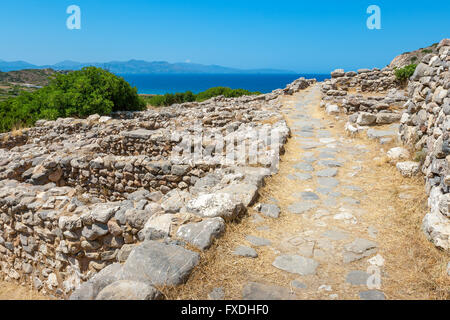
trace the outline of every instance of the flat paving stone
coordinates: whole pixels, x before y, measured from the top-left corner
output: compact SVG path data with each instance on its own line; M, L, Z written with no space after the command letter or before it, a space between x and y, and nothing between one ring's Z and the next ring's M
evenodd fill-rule
M317 136L320 138L327 138L332 136L331 132L324 130L318 130L317 132Z
M378 290L369 290L367 291L363 291L359 293L360 298L363 300L385 300L386 298L384 293Z
M319 158L322 159L333 159L337 156L333 153L326 152L322 152L319 154Z
M298 274L304 276L308 275L312 275L316 273L316 270L319 265L319 263L313 259L307 258L297 255L279 255L275 260L272 265L277 268L287 272Z
M245 300L291 300L296 296L291 293L290 289L278 286L272 285L268 285L255 282L248 282L244 287L242 293L242 299Z
M316 189L316 192L320 194L327 195L328 195L335 198L338 197L340 197L342 195L341 193L330 188L320 188L320 187Z
M313 163L317 161L317 158L313 157L307 157L303 158L304 161L309 163Z
M334 177L338 174L338 170L335 168L330 168L322 170L316 172L316 176L321 177Z
M246 240L252 244L252 245L257 246L266 246L271 245L271 241L267 239L250 235L248 236L246 236Z
M343 165L343 163L339 161L335 160L319 160L317 164L321 166L332 167L342 167Z
M347 275L346 278L346 282L351 284L354 285L367 285L367 281L370 275L367 272L363 271L358 270L354 271L350 271Z
M307 287L307 285L303 283L298 280L292 280L294 281L290 281L292 282L290 283L293 288L298 289L306 289Z
M303 214L317 207L315 204L306 202L299 202L293 204L288 207L288 211L291 213L296 214Z
M258 253L252 248L245 246L239 246L233 251L233 255L245 257L256 258L258 257Z
M339 185L339 181L338 180L334 178L321 177L319 178L318 179L318 184L323 187L333 188Z
M332 240L337 241L343 240L348 238L349 236L349 234L339 230L327 230L321 235Z
M300 147L305 150L309 150L314 149L322 145L319 143L313 142L309 142L311 143L305 143Z
M294 175L298 180L305 181L312 180L312 178L313 178L311 174L305 173L295 173Z
M214 288L208 295L208 299L211 300L223 300L225 296L225 292L224 292L223 288L219 287L218 288Z
M370 249L377 248L378 246L379 245L375 242L366 239L358 238L352 242L346 245L345 248L347 251L355 253L363 253L368 250Z
M259 212L265 216L272 218L278 218L280 214L281 211L278 205L272 204L261 204L258 209Z
M310 201L319 200L319 196L316 194L312 192L302 192L300 193L294 194L295 197L300 197L304 200L306 201Z
M305 132L301 131L299 132L294 132L295 135L306 138L311 138L315 136L316 135L312 132Z
M293 168L304 171L310 172L314 171L314 167L311 165L307 163L298 163L293 166Z
M373 255L377 252L378 245L374 242L369 240L358 238L351 243L346 245L344 248L343 259L344 263L350 263L364 258Z

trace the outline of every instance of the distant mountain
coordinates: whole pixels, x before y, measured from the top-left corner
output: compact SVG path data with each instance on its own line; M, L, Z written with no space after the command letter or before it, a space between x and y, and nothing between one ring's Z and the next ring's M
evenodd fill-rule
M6 72L11 71L13 71L25 69L35 69L40 68L32 64L28 63L24 61L18 61L8 62L1 60L0 61L0 71Z
M266 69L253 69L247 70L231 68L215 65L206 65L191 63L171 63L163 61L155 61L151 62L140 60L118 61L113 61L105 63L82 63L74 61L64 61L51 65L39 66L33 65L23 61L8 62L0 60L0 70L5 72L9 71L27 69L44 69L51 68L57 70L78 70L86 66L94 66L106 69L113 73L120 74L178 74L182 73L207 74L281 74L294 74L295 72L286 70Z

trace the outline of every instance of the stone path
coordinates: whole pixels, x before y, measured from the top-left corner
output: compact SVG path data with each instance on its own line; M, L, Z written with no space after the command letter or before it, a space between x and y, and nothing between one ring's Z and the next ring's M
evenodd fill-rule
M360 166L357 155L368 151L364 146L356 146L345 138L337 137L329 129L331 124L317 116L317 106L320 102L320 95L318 87L314 87L307 95L301 96L294 106L284 109L289 120L293 138L299 152L293 156L295 160L289 163L293 173L289 176L291 204L286 207L281 206L281 211L288 215L294 215L299 228L277 226L285 231L281 237L274 232L266 231L267 239L249 241L254 248L261 244L271 245L276 256L272 264L275 268L274 272L286 272L300 278L291 281L291 298L313 297L323 299L339 299L341 290L345 292L345 296L363 299L384 299L385 295L376 284L377 280L382 283L381 270L382 266L375 266L368 259L376 255L378 248L377 239L369 234L367 225L359 221L364 214L359 205L364 199L364 190L358 186L352 186L352 175L357 173ZM270 287L264 289L264 286L248 285L245 289L245 295L264 298L263 290L269 299L273 294L272 289L265 279L260 279L260 283ZM346 175L341 168L345 162L352 169ZM333 271L340 275L341 281L336 284L336 276L329 276ZM354 159L353 165L348 163L349 157Z
M366 190L371 182L383 190L383 181L365 181L364 173L371 158L370 152L379 147L365 145L365 140L356 140L344 135L344 128L334 128L336 121L326 116L319 106L321 99L319 87L315 86L295 96L295 101L286 104L283 111L292 132L292 137L286 146L286 152L280 164L280 172L269 180L261 192L260 203L250 210L250 216L227 230L226 234L207 255L203 270L197 270L176 298L204 299L219 290L225 299L323 299L328 300L345 299L378 300L392 298L385 293L383 283L390 276L386 271L385 251L380 250L384 244L379 238L379 232L384 226L369 212L372 205L385 216L392 207L380 206ZM197 288L200 280L204 288Z

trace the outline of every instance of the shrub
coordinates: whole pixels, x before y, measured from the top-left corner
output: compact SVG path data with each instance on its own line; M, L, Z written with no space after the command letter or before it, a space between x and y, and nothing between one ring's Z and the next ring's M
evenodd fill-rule
M106 115L116 111L135 111L145 109L145 104L137 94L137 89L132 87L122 78L102 69L94 67L86 67L81 70L65 74L59 74L52 78L48 86L33 92L23 92L18 97L9 99L0 103L0 131L7 131L16 126L30 126L40 119L54 120L60 117L75 117L82 118L97 113L101 115Z
M261 92L251 92L247 90L243 89L233 89L226 87L214 87L195 95L190 90L184 93L180 93L160 95L145 98L145 101L149 104L153 106L169 106L176 103L181 103L197 101L197 102L201 102L217 96L221 96L222 95L228 98L239 97L245 95L257 95Z
M398 81L399 80L401 82L406 82L414 73L417 66L417 64L411 64L402 68L398 69L395 70L395 75Z
M422 53L428 54L433 52L433 50L429 49L424 49L423 48Z

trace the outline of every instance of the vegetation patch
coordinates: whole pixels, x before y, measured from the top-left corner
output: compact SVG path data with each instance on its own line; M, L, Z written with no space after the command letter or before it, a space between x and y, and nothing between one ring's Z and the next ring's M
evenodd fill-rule
M93 114L106 115L116 111L136 111L145 109L145 104L137 93L137 89L132 87L122 78L100 68L92 67L86 67L81 70L65 74L57 74L51 77L49 85L33 92L22 92L16 97L0 102L0 132L10 131L13 127L27 127L32 125L39 119L55 120L61 117L70 117L83 118Z
M395 75L398 81L402 82L406 82L414 73L417 66L417 64L411 64L402 68L398 69L395 70Z
M228 87L214 87L202 92L195 94L190 91L187 91L183 93L176 93L174 94L168 93L164 95L147 96L143 98L149 105L157 107L162 106L169 106L176 103L181 104L179 103L193 102L195 101L200 102L205 101L211 98L219 96L223 96L227 98L234 98L246 95L258 95L262 93L258 92L252 92L248 90L242 89L232 89Z

